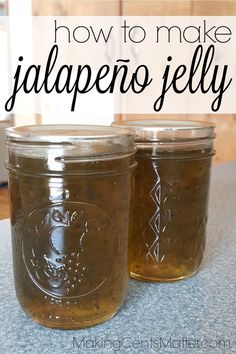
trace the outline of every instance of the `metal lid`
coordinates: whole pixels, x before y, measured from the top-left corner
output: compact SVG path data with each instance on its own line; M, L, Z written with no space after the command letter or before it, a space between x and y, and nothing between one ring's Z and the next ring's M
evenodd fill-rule
M7 137L13 140L29 142L37 142L60 143L69 142L82 140L87 139L103 139L119 137L124 136L129 136L133 134L121 128L117 128L108 126L90 125L69 125L59 124L57 125L35 125L19 126L13 127L6 129L6 133Z
M114 127L127 128L133 128L136 133L136 141L177 141L197 139L214 138L215 134L214 132L215 124L209 122L205 122L186 120L166 120L154 119L150 120L143 119L141 120L126 120L115 122L112 124Z
M131 129L124 129L115 127L91 125L41 125L19 126L6 129L6 134L8 145L16 145L19 147L18 154L30 155L32 156L43 157L48 154L48 150L55 149L60 150L63 156L86 157L97 157L106 155L114 155L134 153L136 149L135 140L135 132Z

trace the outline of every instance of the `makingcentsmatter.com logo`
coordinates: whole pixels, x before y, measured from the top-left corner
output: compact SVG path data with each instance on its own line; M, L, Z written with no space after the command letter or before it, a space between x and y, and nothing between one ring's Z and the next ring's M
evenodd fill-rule
M73 350L90 349L112 349L115 351L122 351L122 353L125 349L140 350L155 350L160 352L164 349L172 349L174 354L175 349L197 349L206 350L207 353L210 350L219 349L223 350L232 349L232 345L231 340L227 339L213 339L203 338L205 339L189 338L185 337L181 338L161 338L163 337L144 339L134 338L128 337L110 339L101 337L99 338L84 338L86 337L79 338L73 337Z

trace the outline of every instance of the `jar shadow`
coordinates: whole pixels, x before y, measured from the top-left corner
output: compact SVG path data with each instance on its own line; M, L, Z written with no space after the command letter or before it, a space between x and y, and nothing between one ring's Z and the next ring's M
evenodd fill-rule
M145 293L146 293L150 290L148 286L146 285L149 283L141 281L140 281L130 278L129 282L127 295L123 306L126 312L127 309L133 308L137 306L141 303L143 302L143 298L145 297Z
M233 224L235 219L235 196L232 192L235 188L235 182L229 178L230 179L226 181L218 180L218 178L213 181L210 196L209 214L209 218L207 227L206 248L205 253L201 267L202 268L210 266L216 262L230 252L229 245L233 243L233 232L234 228Z

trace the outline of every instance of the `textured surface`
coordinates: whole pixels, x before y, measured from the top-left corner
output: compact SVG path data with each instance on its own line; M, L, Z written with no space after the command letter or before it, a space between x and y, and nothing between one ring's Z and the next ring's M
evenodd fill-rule
M0 221L0 354L35 354L48 353L52 354L77 353L156 353L171 354L182 353L186 354L197 353L215 354L236 353L236 278L235 274L236 256L236 216L235 212L236 202L236 163L228 163L213 168L206 253L200 271L191 279L174 283L153 284L130 281L129 291L125 304L118 314L113 319L106 323L89 329L74 331L64 331L47 329L39 326L26 317L20 308L15 297L12 272L9 220Z

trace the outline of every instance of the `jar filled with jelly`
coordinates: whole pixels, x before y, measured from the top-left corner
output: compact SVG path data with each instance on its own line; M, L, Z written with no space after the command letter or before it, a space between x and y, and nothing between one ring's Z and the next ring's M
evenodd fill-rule
M73 329L90 326L106 321L116 314L123 303L127 288L128 276L127 250L130 206L135 164L135 144L134 135L126 130L110 127L73 125L42 125L7 128L7 140L9 155L7 166L9 170L9 180L14 274L16 294L19 302L26 314L39 324L54 328Z
M187 278L196 273L202 260L205 246L209 187L211 165L213 156L214 124L203 122L167 120L136 120L115 122L114 126L135 128L137 148L136 158L138 165L135 174L135 189L134 204L129 243L129 266L130 276L139 280L152 281L172 281Z

